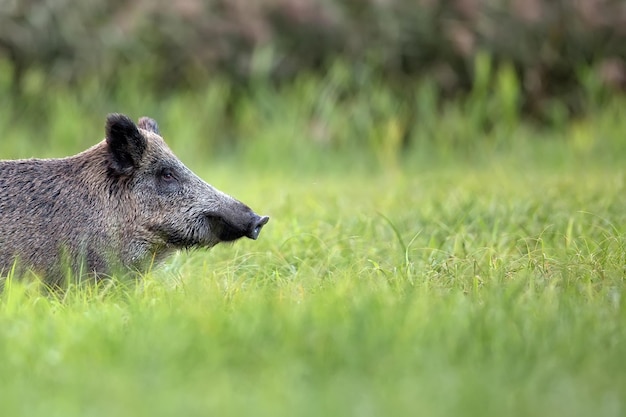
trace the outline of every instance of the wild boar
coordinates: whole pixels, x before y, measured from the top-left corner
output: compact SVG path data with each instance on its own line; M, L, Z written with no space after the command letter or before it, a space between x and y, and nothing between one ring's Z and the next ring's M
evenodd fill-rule
M245 236L255 240L270 217L257 215L248 206L211 186L192 172L173 154L160 135L157 123L149 118L141 118L137 125L124 114L110 114L106 120L104 140L77 155L56 159L0 160L0 275L5 275L15 265L22 270L30 269L53 284L65 278L69 270L75 276L105 276L120 270L145 271L150 265L161 261L178 248L211 247L220 242L230 242Z

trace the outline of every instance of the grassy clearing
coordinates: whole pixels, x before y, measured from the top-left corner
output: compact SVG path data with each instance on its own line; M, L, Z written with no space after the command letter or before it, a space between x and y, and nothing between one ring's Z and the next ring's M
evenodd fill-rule
M31 286L13 282L3 293L0 305L1 415L79 415L416 415L621 415L624 409L626 341L624 295L625 240L623 233L625 198L624 171L599 168L592 172L514 172L488 166L471 170L466 167L427 173L345 177L326 175L290 179L270 173L254 179L255 187L246 187L229 167L212 172L222 188L231 190L274 216L261 240L179 255L139 285L116 283L97 288L73 289L59 298L42 296Z
M414 144L398 157L395 148L393 108L382 115L391 127L362 142L314 146L306 141L306 111L295 106L298 94L258 111L253 98L239 116L251 140L229 153L196 140L192 121L177 117L193 110L197 97L161 103L162 128L176 152L205 179L273 218L258 240L177 255L161 268L148 273L142 283L106 282L96 287L74 288L58 296L42 295L36 284L9 279L0 299L0 416L136 416L195 415L316 416L320 415L621 416L626 408L626 349L624 271L626 263L626 174L619 107L609 106L586 120L547 133L503 125L484 137L469 128L464 136L462 108L442 110L441 120L430 119L413 132ZM80 150L102 136L91 116L77 127L66 112L87 112L61 96L52 137L75 138L53 146L42 146L28 123L7 127L9 141L0 144L4 156L61 155ZM358 119L328 122L332 133L354 134ZM346 114L366 120L357 102ZM436 130L436 140L422 140Z

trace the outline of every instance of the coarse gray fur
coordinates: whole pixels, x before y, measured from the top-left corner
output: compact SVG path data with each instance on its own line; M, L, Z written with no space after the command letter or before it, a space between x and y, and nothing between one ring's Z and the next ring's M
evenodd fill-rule
M58 159L0 160L0 275L5 275L16 265L23 270L30 270L45 277L48 282L55 283L64 278L69 270L75 276L88 274L98 277L120 270L145 271L152 263L157 263L179 248L210 247L224 241L232 241L245 236L255 240L269 218L256 215L249 207L209 185L193 173L175 156L162 139L155 120L141 117L138 125L122 114L110 114L106 120L105 140L76 155Z

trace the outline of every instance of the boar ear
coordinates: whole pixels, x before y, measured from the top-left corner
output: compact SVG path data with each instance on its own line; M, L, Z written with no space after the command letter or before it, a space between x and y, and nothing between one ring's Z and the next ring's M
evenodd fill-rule
M138 122L138 127L145 130L152 132L158 135L160 135L160 133L159 128L157 123L154 119L147 117L141 117Z
M111 114L107 117L106 126L106 141L109 147L110 162L110 166L113 171L119 175L129 175L138 167L146 147L146 140L140 132L132 120L126 116L121 114Z

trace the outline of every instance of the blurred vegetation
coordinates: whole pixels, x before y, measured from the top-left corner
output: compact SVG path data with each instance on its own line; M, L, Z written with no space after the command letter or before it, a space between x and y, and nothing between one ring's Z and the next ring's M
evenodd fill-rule
M340 61L348 75L337 98L346 101L366 83L383 82L398 105L400 116L410 121L421 90L416 87L427 81L436 92L436 100L469 96L468 111L490 113L494 119L519 113L532 116L537 120L551 122L587 111L588 96L626 90L626 6L622 0L557 1L553 0L278 0L86 0L78 2L67 0L3 0L0 4L0 61L9 76L4 78L14 95L43 94L55 85L67 85L78 90L95 81L105 90L124 88L129 72L142 81L143 90L160 94L197 89L216 79L230 86L225 104L228 111L239 105L239 100L261 82L276 88L298 81L302 74L326 76ZM506 105L489 107L480 98L492 87L499 87Z
M544 416L619 416L626 407L625 331L626 197L626 117L626 3L622 0L108 0L0 0L0 158L61 157L82 151L103 137L106 112L154 116L175 154L204 179L273 218L260 240L175 255L136 286L113 281L94 287L73 287L59 299L42 296L37 286L10 280L0 296L0 416L216 415L391 415Z

